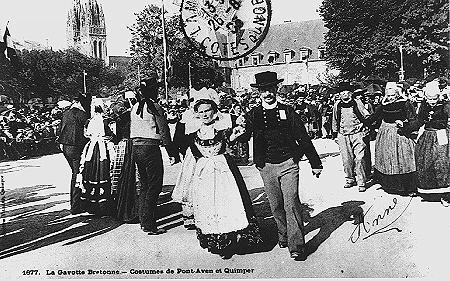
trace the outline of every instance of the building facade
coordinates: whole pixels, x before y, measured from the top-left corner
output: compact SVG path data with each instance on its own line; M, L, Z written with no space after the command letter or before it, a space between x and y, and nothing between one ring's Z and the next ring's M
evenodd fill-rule
M107 65L109 65L107 49L107 39L105 19L102 7L96 0L73 0L73 6L68 13L66 35L67 33L67 44L69 48L73 48L77 50L81 53L91 57L98 58L104 60Z
M235 91L240 92L251 89L250 84L255 82L255 74L264 71L272 71L277 72L279 78L284 78L283 85L291 85L295 84L308 85L316 85L322 83L325 79L326 72L330 71L327 67L325 57L324 36L326 32L323 21L321 19L301 22L287 22L275 25L271 25L268 33L264 41L254 52L243 58L228 63L227 67L231 68L231 86Z

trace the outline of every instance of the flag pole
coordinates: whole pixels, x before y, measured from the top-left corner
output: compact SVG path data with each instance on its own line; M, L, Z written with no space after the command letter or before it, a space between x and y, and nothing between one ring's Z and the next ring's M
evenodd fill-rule
M85 70L83 70L83 93L85 97L87 96L86 83L86 78L87 72L86 74Z
M192 87L191 74L191 63L189 60L188 69L189 87L188 98L190 98L190 92Z
M165 98L167 102L168 100L168 93L167 68L167 44L166 40L165 23L165 17L164 0L161 0L162 4L162 11L161 15L162 19L162 25L163 39L164 65L164 78L165 94Z
M404 75L403 58L403 47L400 43L399 49L400 55L400 65L399 78L399 82L403 81L404 79Z

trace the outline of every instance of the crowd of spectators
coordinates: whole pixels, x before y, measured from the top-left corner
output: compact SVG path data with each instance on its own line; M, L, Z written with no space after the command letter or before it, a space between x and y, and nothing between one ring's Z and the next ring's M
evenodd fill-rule
M49 108L40 106L36 107L25 105L21 106L0 104L0 160L15 160L44 155L59 152L56 142L56 130L61 118L62 110L57 107Z
M333 87L326 85L308 88L305 86L300 85L280 93L278 96L279 101L292 106L301 117L309 134L313 138L334 138L335 136L331 130L331 124L333 105L339 98ZM249 91L239 94L217 90L222 98L219 107L219 111L235 115L244 114L260 103L260 99L257 91ZM355 97L361 100L369 112L374 112L379 105L384 92L385 81L366 81L362 82L354 82L354 93ZM411 85L405 82L399 84L403 90L402 95L412 101L417 110L424 98L423 93L424 81L418 81ZM188 108L189 104L186 95L182 95L181 97L167 102L163 100L162 105L169 114L171 120L180 119L183 112ZM450 95L450 87L444 78L439 79L442 93L441 100L447 100ZM372 131L372 140L376 134Z
M58 126L64 109L57 106L49 107L24 105L20 106L7 105L0 103L0 160L14 160L60 152L56 140ZM309 134L313 138L334 138L331 128L331 124L333 105L338 98L332 87L326 86L308 88L304 86L297 86L277 95L280 101L293 107L301 117ZM229 113L236 116L241 116L260 103L259 94L255 91L247 91L237 94L231 90L227 91L217 89L221 97L219 108L220 112ZM370 112L374 112L378 106L384 92L383 87L383 82L367 83L354 83L355 88L354 95L361 100ZM180 95L175 99L160 100L160 103L167 113L168 120L173 123L181 120L182 115L189 107L188 94ZM424 83L417 82L413 85L403 84L403 95L412 101L417 108L423 100L422 88ZM446 80L441 78L440 83L443 99L449 99L450 89ZM114 114L110 108L105 109L108 116L114 119ZM127 99L123 98L122 102L128 104ZM372 140L376 134L372 132Z

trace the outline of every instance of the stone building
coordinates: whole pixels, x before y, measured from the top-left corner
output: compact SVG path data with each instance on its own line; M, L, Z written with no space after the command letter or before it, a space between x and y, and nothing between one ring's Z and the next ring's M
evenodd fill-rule
M104 13L101 5L95 0L73 0L73 6L68 13L66 35L67 33L67 41L68 47L77 49L79 52L91 57L102 59L108 66L107 38Z
M325 57L324 37L326 29L322 20L314 20L299 22L287 22L271 26L265 39L262 43L254 52L243 58L234 61L228 62L228 66L231 70L231 87L238 92L250 89L250 84L255 82L255 74L264 71L273 71L277 72L279 78L284 78L283 85L290 85L297 84L310 86L320 84L325 78L326 73L330 71L327 67Z

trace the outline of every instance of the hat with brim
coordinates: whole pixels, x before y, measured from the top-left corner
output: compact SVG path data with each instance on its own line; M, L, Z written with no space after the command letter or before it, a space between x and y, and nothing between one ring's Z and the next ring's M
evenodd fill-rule
M277 78L277 74L276 72L266 71L267 72L263 72L255 74L255 78L256 82L249 85L252 87L259 88L267 87L279 84L281 82L285 80L283 79L279 79Z

